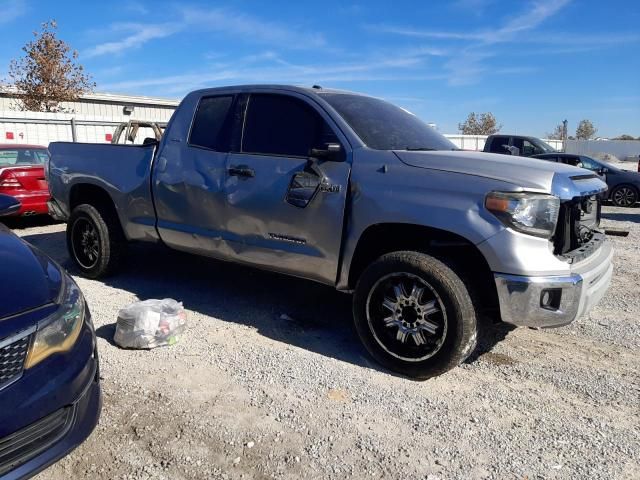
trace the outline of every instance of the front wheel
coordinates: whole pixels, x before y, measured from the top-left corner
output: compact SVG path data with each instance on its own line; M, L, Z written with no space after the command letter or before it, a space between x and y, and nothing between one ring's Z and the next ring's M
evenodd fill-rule
M371 355L385 367L412 378L425 379L441 374L457 366L471 354L477 342L477 326L475 310L468 290L458 275L441 261L422 253L406 251L387 254L379 258L364 271L357 284L353 302L355 327L362 342Z
M68 251L73 260L84 275L90 278L98 278L106 276L114 271L118 266L125 249L126 241L116 215L106 209L99 210L92 205L83 204L74 208L68 221L66 234Z
M633 207L637 203L638 199L638 193L636 189L631 186L627 185L620 185L622 186L615 187L611 193L610 197L615 206L622 207Z

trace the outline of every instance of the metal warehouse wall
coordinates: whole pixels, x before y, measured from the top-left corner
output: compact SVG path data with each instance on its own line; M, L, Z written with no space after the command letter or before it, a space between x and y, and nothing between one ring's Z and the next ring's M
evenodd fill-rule
M72 141L71 119L75 119L77 141L82 142L108 143L109 134L112 134L119 123L131 120L140 120L162 122L168 122L179 101L144 97L104 94L85 95L78 102L65 102L60 105L66 113L31 112L18 110L14 95L3 92L0 96L0 143L29 143L47 146L51 141Z
M148 97L107 94L85 94L77 102L62 102L60 106L62 112L93 117L109 121L122 122L131 119L153 121L167 121L179 103L177 100L172 100ZM19 111L14 94L4 92L0 96L0 109L5 117L7 111ZM129 110L128 114L125 109Z
M599 140L567 140L566 151L570 153L585 155L595 157L601 157L606 154L614 155L620 160L633 160L637 161L640 154L640 141L636 140L611 140L607 141Z

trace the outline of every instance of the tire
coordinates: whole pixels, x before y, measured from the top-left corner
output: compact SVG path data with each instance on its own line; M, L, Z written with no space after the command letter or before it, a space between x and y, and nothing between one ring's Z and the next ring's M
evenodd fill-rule
M638 193L637 189L630 185L618 185L611 191L610 198L612 202L615 206L622 207L634 207L638 200Z
M107 276L115 271L118 266L126 248L126 241L116 214L105 208L100 209L88 204L82 204L73 209L68 221L66 233L68 253L84 276L94 279Z
M476 313L469 291L459 276L443 262L425 254L409 251L402 251L386 254L367 267L357 283L353 301L354 324L362 343L375 360L388 369L418 380L424 380L443 373L461 364L475 349L478 335Z

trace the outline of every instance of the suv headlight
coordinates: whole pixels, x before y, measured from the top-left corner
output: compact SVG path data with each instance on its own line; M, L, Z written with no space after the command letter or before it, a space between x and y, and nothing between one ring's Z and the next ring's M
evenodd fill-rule
M72 279L63 273L63 283L58 310L38 327L26 359L25 368L31 368L53 354L70 350L78 339L85 316L85 302L81 291Z
M490 192L485 199L485 207L508 227L520 232L548 239L552 236L555 230L559 213L560 202L559 198L552 195L533 193Z

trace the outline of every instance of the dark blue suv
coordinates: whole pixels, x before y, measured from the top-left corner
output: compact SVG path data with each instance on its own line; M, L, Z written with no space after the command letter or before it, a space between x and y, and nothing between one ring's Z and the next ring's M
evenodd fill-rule
M32 476L64 456L86 439L96 426L101 408L101 396L96 339L89 311L79 288L65 271L44 254L20 239L4 226L0 224L0 366L0 480L20 479ZM0 215L9 213L20 205L10 197L0 194Z

